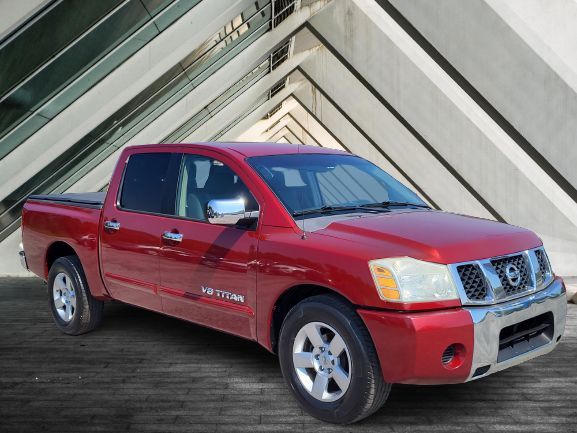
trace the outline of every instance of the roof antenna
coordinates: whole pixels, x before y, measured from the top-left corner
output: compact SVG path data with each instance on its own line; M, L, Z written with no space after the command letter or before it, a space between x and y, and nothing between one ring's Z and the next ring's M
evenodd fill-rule
M302 231L301 238L302 240L306 240L307 238L306 234L305 225L306 216L304 214L302 217ZM302 189L299 195L299 204L301 207L301 212L303 209L303 205L302 207L303 199L303 192ZM297 143L297 152L300 156L300 152L301 142ZM300 172L299 170L299 174L300 176Z

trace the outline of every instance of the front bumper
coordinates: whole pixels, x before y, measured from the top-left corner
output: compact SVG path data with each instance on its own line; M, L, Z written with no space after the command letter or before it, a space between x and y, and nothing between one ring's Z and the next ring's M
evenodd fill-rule
M564 332L567 306L566 291L563 282L560 278L555 278L548 287L534 294L506 303L483 307L478 306L465 308L471 316L474 328L474 347L471 370L467 380L477 379L519 364L541 355L551 352L559 342ZM552 315L551 320L553 326L547 334L543 333L531 339L527 339L501 350L498 343L502 329L549 313Z
M500 304L415 313L389 312L362 309L358 311L368 328L376 347L385 381L392 383L431 384L458 383L479 378L521 363L549 352L557 345L564 331L566 311L565 287L561 279L556 278L545 289L522 298ZM516 325L523 330L523 323L531 323L529 319L546 316L551 325L534 339L528 334L527 341L515 337ZM458 348L454 362L442 363L443 353L451 344ZM513 342L506 345L506 337Z

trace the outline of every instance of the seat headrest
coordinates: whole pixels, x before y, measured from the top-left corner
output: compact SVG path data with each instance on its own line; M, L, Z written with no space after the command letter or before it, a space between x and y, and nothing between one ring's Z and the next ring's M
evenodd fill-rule
M209 174L209 176L205 185L205 189L207 192L218 191L222 190L223 186L225 188L233 185L235 180L235 175L229 168L225 166L221 166L213 165Z

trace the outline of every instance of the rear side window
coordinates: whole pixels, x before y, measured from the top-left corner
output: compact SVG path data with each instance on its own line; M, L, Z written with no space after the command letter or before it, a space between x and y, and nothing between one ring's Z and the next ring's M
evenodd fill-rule
M197 155L189 154L184 156L178 193L177 208L177 215L197 220L206 221L206 210L209 201L215 199L231 199L242 198L245 203L245 210L249 212L259 211L259 205L247 187L233 170L223 163L214 159Z
M144 212L170 215L174 213L174 204L176 196L176 184L179 164L181 155L169 153L144 153L130 156L125 172L120 198L120 206L124 209Z

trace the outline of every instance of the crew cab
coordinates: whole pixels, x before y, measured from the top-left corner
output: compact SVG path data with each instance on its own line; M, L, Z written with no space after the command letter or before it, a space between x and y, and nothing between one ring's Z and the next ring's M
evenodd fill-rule
M420 384L455 384L478 379L552 351L563 336L566 312L565 285L553 272L541 240L531 231L511 225L436 210L376 165L352 154L314 146L262 143L203 143L134 146L123 149L106 193L32 195L25 204L22 217L23 250L20 254L23 265L48 283L48 302L58 329L70 335L84 334L100 325L104 301L117 300L256 341L279 356L281 370L295 398L311 414L330 423L351 423L370 415L385 403L393 383Z

